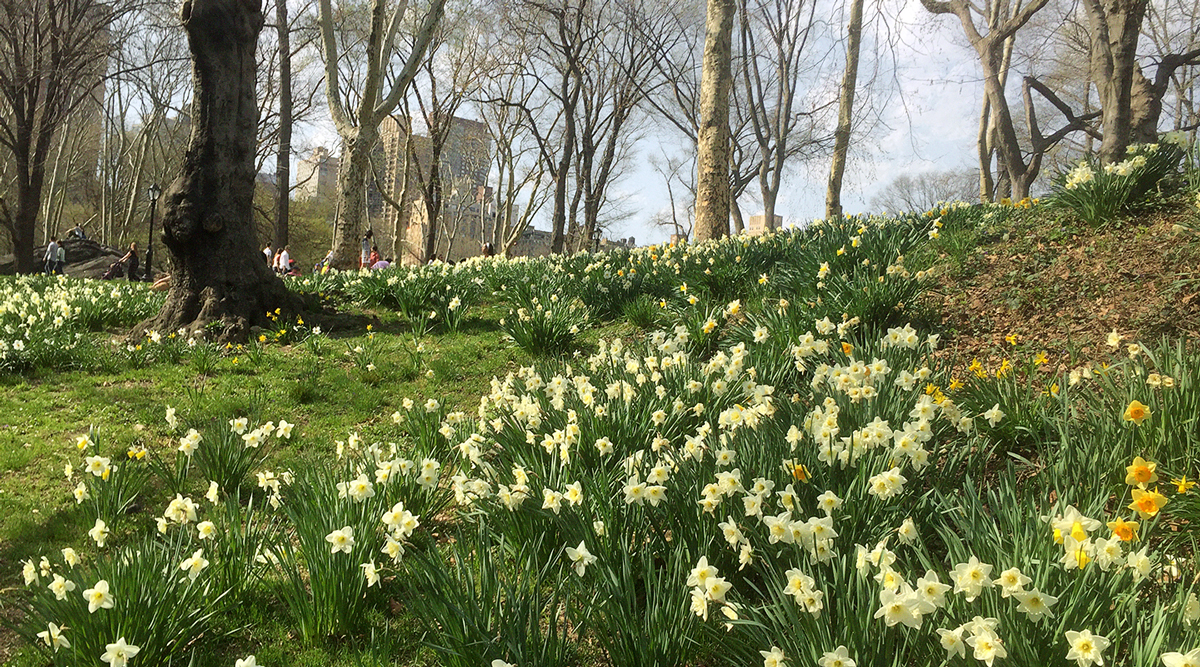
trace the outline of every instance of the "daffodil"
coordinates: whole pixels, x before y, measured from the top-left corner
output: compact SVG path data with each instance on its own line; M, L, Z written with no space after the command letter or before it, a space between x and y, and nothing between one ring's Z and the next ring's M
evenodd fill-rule
M94 613L99 609L113 609L115 601L111 594L108 582L102 579L97 582L93 587L84 591L83 595L88 604L89 613Z
M1156 463L1144 460L1141 456L1136 456L1131 465L1126 467L1127 474L1125 480L1126 484L1132 486L1140 486L1144 487L1146 484L1158 481L1158 476L1156 472Z
M566 548L566 554L572 561L574 570L579 577L583 577L587 566L596 562L597 557L591 554L586 545L582 540L577 547L570 547Z
M1148 407L1135 399L1127 407L1123 414L1124 420L1140 426L1144 420L1153 414Z
M1181 494L1185 494L1189 492L1191 488L1195 487L1198 482L1189 480L1184 476L1180 478L1171 480L1171 484L1176 485L1177 493Z
M58 627L54 622L49 622L47 630L37 633L37 637L56 652L61 648L70 648L71 646L68 640L64 637L62 633L65 628Z
M88 535L94 540L99 548L103 548L104 547L109 534L109 530L106 523L102 520L98 518L95 523L94 527L88 531Z
M1139 524L1133 521L1129 521L1119 518L1107 524L1114 536L1125 542L1130 542L1137 539L1137 532Z
M856 667L855 661L850 658L848 650L846 646L842 645L837 647L834 651L825 652L818 661L819 667Z
M203 570L207 568L210 564L208 560L204 558L203 549L199 549L190 557L181 562L179 568L187 573L190 580L195 581L199 576Z
M1132 501L1127 507L1138 512L1139 516L1144 520L1152 518L1168 503L1168 499L1158 492L1157 488L1152 491L1146 491L1138 488L1132 489Z
M1104 665L1102 651L1110 645L1110 641L1105 637L1093 634L1088 630L1081 631L1067 631L1065 634L1070 646L1067 656L1067 660L1075 660L1080 667L1086 667L1090 665Z
M771 651L760 651L760 655L764 658L764 667L784 667L787 663L787 659L782 649L772 646Z
M355 543L354 536L354 531L352 527L347 525L340 529L336 529L326 536L326 541L331 544L331 553L336 553L341 552L349 554L353 548Z
M126 667L128 661L140 652L140 647L133 645L127 644L124 637L120 637L117 642L106 645L106 650L100 658L102 662L109 663L111 667Z
M1200 648L1196 648L1186 653L1174 652L1164 653L1159 657L1165 667L1200 667Z
M1019 601L1018 610L1028 615L1030 619L1035 621L1043 617L1052 616L1051 607L1058 602L1058 598L1041 592L1036 587L1033 591L1016 593L1014 597Z

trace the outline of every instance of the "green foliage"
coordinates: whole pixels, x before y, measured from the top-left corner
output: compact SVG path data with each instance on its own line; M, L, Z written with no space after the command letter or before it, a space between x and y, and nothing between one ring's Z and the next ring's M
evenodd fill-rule
M1068 210L1086 223L1094 226L1112 221L1118 216L1138 211L1151 204L1155 195L1161 193L1164 187L1171 187L1165 180L1174 175L1185 152L1174 144L1162 142L1156 144L1132 145L1128 148L1125 159L1118 163L1102 165L1093 157L1083 160L1071 170L1057 175L1054 179L1051 193L1046 202L1049 206Z
M195 554L197 546L185 531L177 531L163 540L146 539L100 555L75 566L52 564L33 582L24 596L24 616L14 629L33 646L37 646L51 664L68 666L98 664L108 645L124 638L125 642L138 648L135 665L164 666L179 662L193 643L209 629L208 619L221 608L227 593L203 570L194 580L180 565ZM62 636L70 645L52 649L38 633L49 632L51 622L59 628ZM90 607L85 592L103 587L104 581L112 600L105 605ZM63 600L58 599L50 584L53 577L62 577Z

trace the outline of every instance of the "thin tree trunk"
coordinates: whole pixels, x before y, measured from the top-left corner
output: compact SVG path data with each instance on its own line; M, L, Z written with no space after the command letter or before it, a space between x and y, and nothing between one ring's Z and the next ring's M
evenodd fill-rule
M825 215L827 219L839 218L844 214L840 198L852 126L854 101L860 52L862 27L863 0L852 0L850 6L850 16L847 32L847 47L846 64L840 93L838 123L835 132L835 141L833 157L827 186Z
M737 4L732 0L707 0L707 9L700 95L700 113L698 133L698 162L695 236L698 241L720 238L729 235L731 198L729 177L730 163L729 98L732 85L732 31Z
M293 111L291 68L290 37L286 0L276 0L276 27L278 39L280 90L279 109L280 113L279 142L276 167L276 178L277 198L275 236L275 248L283 248L289 244L290 169Z
M992 134L991 127L991 108L989 99L985 94L981 110L977 140L977 149L979 169L979 195L981 204L993 201L994 191L994 182L992 173L991 164L994 153L994 147L991 140Z

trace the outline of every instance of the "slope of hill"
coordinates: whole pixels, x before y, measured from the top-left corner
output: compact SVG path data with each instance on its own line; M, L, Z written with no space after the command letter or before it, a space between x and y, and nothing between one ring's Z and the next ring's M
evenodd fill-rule
M1019 212L1000 223L979 228L949 229L934 243L940 275L928 294L926 303L939 313L946 338L962 357L986 356L1010 345L1004 339L1014 333L1017 343L1040 347L1053 355L1093 356L1114 329L1126 340L1154 340L1164 336L1194 340L1200 333L1200 237L1195 210L1188 204L1177 203L1157 211L1097 228L1085 228L1042 208Z

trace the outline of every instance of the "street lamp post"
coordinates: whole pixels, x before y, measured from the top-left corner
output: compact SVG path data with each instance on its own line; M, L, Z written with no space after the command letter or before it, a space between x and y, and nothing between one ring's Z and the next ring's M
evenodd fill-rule
M157 183L152 183L147 190L147 196L150 202L149 238L146 251L145 272L146 281L152 280L153 276L152 269L153 251L154 225L157 202L161 194L161 190Z

